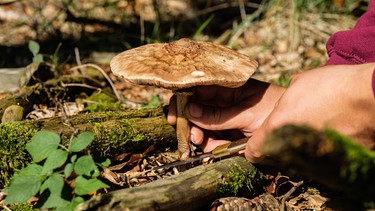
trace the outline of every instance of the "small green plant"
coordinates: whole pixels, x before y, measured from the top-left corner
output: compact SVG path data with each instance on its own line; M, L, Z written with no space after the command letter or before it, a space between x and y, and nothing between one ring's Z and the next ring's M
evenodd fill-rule
M143 105L142 107L145 108L152 108L157 107L161 105L160 101L160 97L157 95L153 96L152 96L151 100L148 103Z
M234 165L230 170L223 180L223 181L218 184L217 188L217 192L223 195L236 195L241 192L246 192L247 194L254 195L260 192L261 184L265 181L265 177L259 170L254 167L250 169L243 169L238 165Z
M195 39L196 36L202 34L202 33L204 30L209 24L213 19L216 16L212 15L208 18L208 19L203 22L191 37L191 39Z
M5 201L6 204L19 204L25 202L34 196L38 196L39 200L36 206L45 209L53 208L57 210L74 210L75 206L84 201L84 197L96 192L98 190L110 187L98 179L99 174L99 170L98 166L106 167L110 164L109 159L97 165L92 156L85 155L81 152L94 140L94 133L90 132L84 132L73 138L67 147L61 144L61 140L59 135L55 133L47 131L38 131L32 138L31 142L26 145L26 150L31 154L32 162L26 167L15 173L10 180L10 185L4 190L7 194Z
M33 62L42 62L44 61L43 56L43 55L39 53L40 49L40 45L36 42L31 40L30 42L29 40L28 47L30 51L33 55Z

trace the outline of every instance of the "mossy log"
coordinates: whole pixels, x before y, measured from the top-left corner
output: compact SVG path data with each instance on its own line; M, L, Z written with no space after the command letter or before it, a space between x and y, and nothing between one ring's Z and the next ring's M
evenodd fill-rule
M375 152L367 149L357 144L348 138L339 134L332 130L317 131L308 127L288 125L274 131L269 135L263 148L263 152L272 158L272 163L297 174L313 179L321 184L338 193L342 193L344 198L350 199L352 203L375 202L375 182L374 178L375 172Z
M217 190L217 186L228 173L233 165L237 165L244 169L251 169L252 165L244 157L232 157L215 163L204 166L199 166L188 170L178 175L163 179L137 187L123 189L96 196L79 205L76 210L151 210L197 210L208 207L216 198L221 197Z
M167 123L165 115L167 107L157 107L159 108L135 109L88 113L84 113L73 116L67 119L61 118L52 118L41 120L23 121L10 123L0 124L0 155L1 159L0 166L0 186L3 186L8 180L10 176L15 170L25 166L30 161L30 157L24 150L25 146L36 132L40 130L46 130L55 132L61 134L62 139L65 143L78 131L91 131L95 133L95 138L89 149L91 154L100 156L111 157L124 152L141 151L153 144L157 147L167 146L170 147L176 146L175 129Z

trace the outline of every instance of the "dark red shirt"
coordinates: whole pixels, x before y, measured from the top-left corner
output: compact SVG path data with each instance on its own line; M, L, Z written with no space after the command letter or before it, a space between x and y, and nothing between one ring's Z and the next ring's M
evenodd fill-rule
M371 62L375 62L375 0L370 0L368 11L360 17L354 28L351 30L338 32L332 35L326 44L327 52L329 56L329 60L327 61L326 65L338 64L359 64ZM374 71L372 81L372 86L375 96L375 69Z
M371 62L375 62L375 1L371 0L369 6L368 11L360 17L354 28L351 30L338 32L332 35L328 41L326 45L327 51L329 58L327 65L336 64L358 64Z

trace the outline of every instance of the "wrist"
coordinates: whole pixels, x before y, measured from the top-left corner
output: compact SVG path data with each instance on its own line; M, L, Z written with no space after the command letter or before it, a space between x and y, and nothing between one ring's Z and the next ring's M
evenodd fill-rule
M375 93L375 63L366 63L368 64L362 64L357 66L360 68L354 68L354 74L351 79L352 83L352 87L354 88L355 92L352 93L354 98L356 99L363 105L365 105L370 106L368 104L374 105L375 103L374 97ZM366 107L366 109L370 108L374 108L372 107Z
M374 82L375 78L374 71L375 67L375 63L369 63L358 65L359 69L355 68L357 76L352 78L353 84L352 84L355 89L351 94L353 104L354 102L352 111L353 113L351 127L356 129L356 133L351 134L352 138L356 139L358 143L371 149L375 149L375 143L374 139L375 129L375 119L373 118L375 115L375 100L374 96L375 92L375 86Z

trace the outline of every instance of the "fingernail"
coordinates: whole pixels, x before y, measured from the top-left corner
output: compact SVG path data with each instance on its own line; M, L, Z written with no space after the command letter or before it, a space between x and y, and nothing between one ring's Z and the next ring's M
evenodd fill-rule
M195 136L194 132L191 132L190 134L190 138L189 136L191 143L192 141L195 145L196 144L195 140Z
M189 113L192 117L198 118L202 116L203 112L203 110L201 106L197 104L193 103L192 103L188 105L188 109Z

